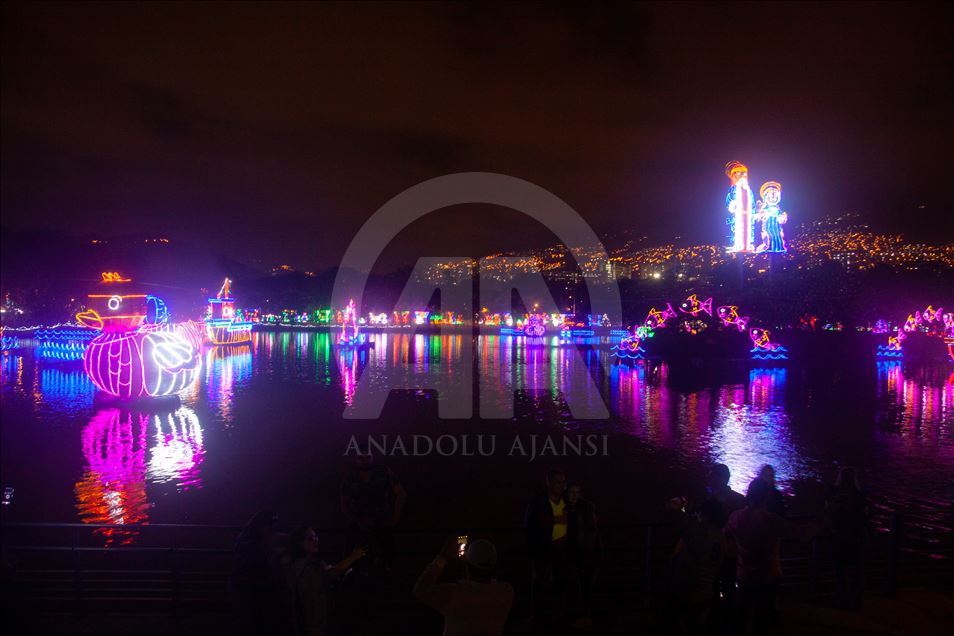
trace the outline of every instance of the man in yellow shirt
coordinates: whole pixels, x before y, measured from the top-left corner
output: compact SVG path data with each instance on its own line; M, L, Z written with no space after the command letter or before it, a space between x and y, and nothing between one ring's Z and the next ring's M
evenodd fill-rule
M553 517L553 525L551 537L551 543L560 543L566 541L568 523L567 525L566 502L561 493L559 498L556 502L552 497L548 497Z
M566 477L561 470L551 470L547 473L545 490L530 500L526 510L525 521L529 554L531 562L531 594L533 617L553 626L561 625L565 608L566 571L567 514L564 496Z

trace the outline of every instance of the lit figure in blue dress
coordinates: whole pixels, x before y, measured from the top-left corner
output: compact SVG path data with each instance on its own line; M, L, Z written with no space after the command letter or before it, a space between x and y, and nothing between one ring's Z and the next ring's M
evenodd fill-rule
M751 253L756 249L754 243L755 237L754 228L753 201L754 197L748 182L748 172L746 166L737 161L731 161L725 165L725 174L729 177L731 184L726 200L726 206L728 214L726 222L729 228L727 252Z
M782 225L787 222L787 213L782 211L779 206L781 198L781 185L774 181L768 181L761 186L760 191L761 200L757 203L755 219L761 223L761 233L762 243L756 248L757 253L767 252L774 253L787 252Z

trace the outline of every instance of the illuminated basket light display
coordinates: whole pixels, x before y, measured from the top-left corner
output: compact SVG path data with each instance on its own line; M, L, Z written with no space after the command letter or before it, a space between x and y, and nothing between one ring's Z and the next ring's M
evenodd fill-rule
M231 292L231 280L226 278L216 297L208 299L209 307L209 315L205 322L207 335L210 342L216 345L225 345L244 344L250 342L251 336L252 323L244 321L237 316Z
M88 295L90 308L77 314L77 320L85 326L101 330L100 334L91 339L83 354L84 369L98 389L116 398L125 399L166 396L179 392L195 380L200 366L199 350L176 327L167 325L169 315L164 302L152 295L125 293L125 286L131 281L112 273L104 273L102 283L111 293Z
M913 332L942 338L947 348L948 355L951 361L954 361L954 312L944 312L943 308L934 309L931 304L923 310L911 312L904 323L887 339L887 343L877 346L876 357L883 360L903 359L903 343Z
M713 297L701 301L696 294L692 294L678 305L678 313L669 302L663 309L651 308L643 322L635 326L631 334L626 336L616 345L612 347L613 354L619 360L637 360L644 359L647 353L642 345L647 339L652 338L657 329L665 328L670 320L679 318L681 313L687 319L683 330L693 335L701 332L704 328L705 316L718 318L723 327L734 327L741 333L748 332L753 346L749 352L751 359L763 361L779 361L788 359L788 351L784 346L772 341L769 330L762 328L749 328L750 317L740 315L738 307L733 305L718 306L713 313Z

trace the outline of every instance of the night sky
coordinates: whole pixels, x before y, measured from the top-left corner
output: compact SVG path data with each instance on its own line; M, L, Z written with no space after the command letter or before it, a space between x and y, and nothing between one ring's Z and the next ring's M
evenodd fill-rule
M82 237L158 233L262 266L285 262L312 269L333 265L364 220L389 198L424 179L460 171L495 171L531 180L568 201L600 233L624 231L658 240L722 241L725 161L738 158L749 166L754 187L778 179L793 223L847 210L861 212L877 229L902 231L914 239L954 240L952 225L952 21L941 5L714 5L346 4L4 5L2 51L2 223L12 229L59 229ZM549 244L553 237L515 213L471 206L435 214L401 236L387 257L396 263L414 254L477 254Z

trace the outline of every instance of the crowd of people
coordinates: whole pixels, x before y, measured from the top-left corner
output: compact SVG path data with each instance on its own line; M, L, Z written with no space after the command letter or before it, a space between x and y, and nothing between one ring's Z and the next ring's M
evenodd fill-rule
M397 476L362 450L341 487L341 509L348 522L348 555L333 565L321 560L319 539L314 530L303 526L286 534L278 532L278 518L269 510L253 516L236 541L231 584L241 629L250 634L292 634L298 636L375 633L368 623L367 602L390 585L395 552L394 529L400 520L407 496ZM777 591L781 573L780 547L783 539L808 540L821 529L815 525L797 525L787 518L785 498L776 486L774 469L766 464L751 482L744 496L730 489L730 469L722 463L709 468L705 495L692 502L687 496L670 499L665 514L671 515L677 538L666 572L660 625L671 634L763 634L777 621ZM529 499L523 520L530 567L526 619L528 633L600 633L593 626L593 593L604 558L604 544L594 504L583 498L582 487L559 470L548 471L542 490ZM417 579L412 596L442 615L445 635L503 635L516 599L514 585L497 579L498 557L496 546L487 539L464 535L449 537ZM826 500L826 533L830 538L840 604L857 608L861 600L860 563L867 527L868 504L851 469L842 469Z
M668 507L677 514L678 540L669 565L666 594L667 632L677 634L716 633L739 634L766 634L777 621L777 593L782 574L780 552L782 540L808 541L823 530L817 523L797 524L788 519L785 497L776 486L774 467L765 464L748 486L745 497L729 487L730 469L724 464L714 464L709 470L705 497L694 503L681 496L671 500ZM851 468L842 468L826 499L825 532L830 536L840 605L855 609L861 602L861 555L867 532L868 505Z

